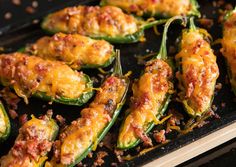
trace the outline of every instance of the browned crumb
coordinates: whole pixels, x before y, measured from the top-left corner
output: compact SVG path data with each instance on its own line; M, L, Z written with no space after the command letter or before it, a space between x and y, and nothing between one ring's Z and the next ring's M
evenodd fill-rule
M112 161L111 166L116 167L118 166L118 164L114 162L113 163Z
M21 0L11 0L12 4L19 6L21 4Z
M226 103L224 102L223 103L222 101L221 106L223 109L226 105Z
M160 130L162 131L154 131L154 132L153 136L156 141L156 142L160 143L164 143L166 140L165 134L165 130Z
M14 93L11 92L10 88L6 87L2 89L0 93L0 96L3 97L3 98L6 102L9 108L9 109L16 110L17 110L18 106L18 102L19 103L21 99Z
M216 90L221 90L222 88L222 84L221 83L217 83L215 87Z
M113 148L112 144L113 136L111 133L107 133L107 134L104 138L102 142L104 146L110 150L114 149Z
M208 29L209 29L213 26L214 22L213 19L203 18L202 19L198 19L198 22L204 27Z
M38 2L36 1L32 1L32 6L33 8L37 8L38 6Z
M199 128L200 128L209 123L209 121L202 121L196 126Z
M176 53L176 47L172 46L170 46L169 49L169 53L172 54Z
M104 162L103 158L108 155L108 153L104 151L99 151L97 154L97 156L95 162L93 164L94 167L99 166L101 166Z
M93 153L91 152L89 152L88 155L89 158L92 158L93 157Z
M6 12L4 16L5 19L8 20L12 18L12 13L8 12Z
M232 10L233 8L232 4L228 3L227 3L224 8L227 10Z
M123 162L123 160L122 156L124 153L124 151L115 149L114 152L119 162Z
M217 111L217 107L214 105L212 105L212 109L214 112Z
M39 20L37 19L35 19L31 22L34 24L38 24L39 22Z
M31 14L35 13L35 9L32 7L31 6L27 6L25 9L26 12L30 14Z

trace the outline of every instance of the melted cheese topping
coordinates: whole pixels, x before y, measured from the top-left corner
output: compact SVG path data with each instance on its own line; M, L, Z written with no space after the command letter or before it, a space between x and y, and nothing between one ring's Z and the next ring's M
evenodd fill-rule
M119 36L123 36L137 32L138 29L137 24L137 20L132 16L126 14L122 12L122 10L116 7L108 6L104 7L92 6L79 6L77 7L70 7L51 14L45 19L42 25L43 28L49 31L55 32L76 33L87 36L95 37L108 36L114 37Z
M157 121L156 115L158 114L160 108L164 101L169 90L173 90L173 86L169 79L172 77L172 70L170 66L165 62L161 60L155 60L150 62L146 65L145 72L140 78L140 79L135 82L132 87L133 92L133 96L131 99L130 113L126 118L123 125L120 130L118 141L119 145L126 147L135 142L139 137L136 133L134 129L139 128L144 134L147 129L150 122Z
M45 59L53 60L57 60L65 62L71 67L77 69L81 68L81 66L86 65L99 66L103 66L113 55L113 46L107 42L103 40L94 40L90 38L76 34L71 34L67 35L62 33L58 33L51 37L44 37L40 39L34 44L28 48L26 48L26 51L32 53Z
M27 122L20 128L18 137L17 138L14 145L7 155L3 156L0 160L0 166L3 167L37 167L43 163L47 158L46 156L47 152L49 152L52 145L52 144L45 146L46 143L50 143L53 138L58 127L56 126L55 122L52 121L47 118L45 119L40 119L32 118L31 120ZM39 150L43 149L43 147L47 147L47 150L39 153ZM34 155L35 157L32 156Z
M188 109L191 115L200 115L204 112L210 108L212 98L214 95L214 90L217 79L219 75L219 70L216 61L216 57L213 52L208 42L204 40L204 39L201 33L199 33L199 30L190 30L189 32L185 31L183 34L181 44L181 50L176 56L177 61L180 61L180 65L182 68L182 72L177 73L177 77L179 80L180 85L179 86L181 90L180 97L181 100Z
M7 123L5 119L5 116L3 112L4 112L1 106L0 107L0 139L5 132L7 128L6 126L8 125L5 123ZM2 105L1 102L0 105Z
M224 24L224 29L223 33L222 46L223 46L222 51L223 54L226 59L232 73L232 77L230 77L230 81L232 85L232 87L236 87L236 12L234 12L227 20Z
M6 86L12 86L20 97L26 97L32 94L39 92L43 92L47 95L55 98L59 97L76 98L80 97L86 90L87 92L86 86L87 80L82 72L73 71L71 68L66 65L56 61L44 60L38 57L32 56L27 56L26 54L18 53L11 54L6 54L0 55L0 78L2 83Z
M190 0L104 0L106 5L113 5L121 8L128 12L133 12L139 15L142 15L146 13L150 13L151 15L162 14L162 15L170 17L170 16L183 15L187 15L188 13L191 9L191 5Z
M112 77L107 78L100 90L97 94L94 101L89 105L89 108L86 108L81 111L81 117L75 121L73 121L71 125L65 129L65 130L60 136L60 141L61 145L55 152L55 153L59 151L60 153L59 157L53 156L56 157L60 163L64 165L68 165L72 163L92 144L96 144L98 139L99 134L101 133L111 120L113 116L115 110L120 103L123 97L126 90L127 84L124 79L121 79L117 77ZM53 166L58 166L54 164Z

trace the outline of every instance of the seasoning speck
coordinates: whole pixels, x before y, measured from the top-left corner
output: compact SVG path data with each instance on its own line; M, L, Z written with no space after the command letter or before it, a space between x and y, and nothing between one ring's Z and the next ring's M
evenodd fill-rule
M8 13L5 13L4 17L7 21L8 20L12 18L12 14L10 12L6 12Z
M21 4L21 0L12 0L12 2L11 0L12 4L19 6Z

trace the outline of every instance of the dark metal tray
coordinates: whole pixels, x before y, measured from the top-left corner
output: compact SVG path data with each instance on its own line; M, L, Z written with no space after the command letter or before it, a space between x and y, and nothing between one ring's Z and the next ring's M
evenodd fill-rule
M209 123L200 128L195 129L190 133L177 137L174 133L167 137L171 139L170 142L160 147L158 147L148 152L129 161L125 161L118 165L125 166L137 166L142 165L161 157L190 143L210 134L231 124L236 122L236 100L234 95L231 90L230 86L226 81L226 68L224 62L224 60L219 51L220 47L217 45L213 47L217 56L217 60L220 70L220 76L217 82L222 83L222 89L217 92L213 104L218 108L216 112L221 118L219 119L211 118ZM18 23L0 28L1 35L0 36L0 47L4 47L6 52L10 52L15 51L26 44L33 42L42 36L46 35L40 28L40 24L31 22L35 19L41 20L47 13L69 6L81 4L94 5L98 4L97 0L72 0L67 2L63 2L56 7L49 10L40 12L36 17L32 18L22 19ZM152 29L145 31L146 42L133 44L125 44L115 45L116 48L121 50L121 60L124 73L131 71L133 72L131 76L132 79L137 78L140 74L143 66L137 64L137 59L134 55L144 55L149 54L146 52L157 52L160 46L161 36L154 35L154 33ZM39 115L45 114L48 109L53 109L54 115L59 114L66 118L68 124L73 120L79 117L82 107L67 106L53 103L51 105L46 102L31 97L29 105L25 105L22 99L19 104L17 112L20 114L27 113L29 117L30 114ZM218 8L214 7L211 0L199 1L201 7L200 10L203 16L214 19L214 24L209 31L214 40L221 37L222 26L217 22L218 16L217 12ZM9 139L0 145L0 156L1 156L7 153L13 144L18 132L19 127L20 127L18 119L11 120L12 126L12 131ZM177 38L181 33L182 26L172 25L168 34L168 45L174 45ZM108 156L104 158L105 161L104 166L110 166L112 162L118 162L116 157L113 152L104 147L98 147L97 151L105 150L109 152ZM179 103L172 101L168 109L173 108L176 109L187 117ZM120 120L122 119L123 113L121 113L118 121L109 132L116 134L120 124ZM97 77L98 70L85 70L84 72L92 76ZM87 157L83 162L90 166L94 161ZM128 154L134 155L138 152L134 149L126 152ZM231 0L230 2L234 7L235 3L234 0ZM222 107L221 103L225 103L225 107ZM126 105L122 111L125 111Z

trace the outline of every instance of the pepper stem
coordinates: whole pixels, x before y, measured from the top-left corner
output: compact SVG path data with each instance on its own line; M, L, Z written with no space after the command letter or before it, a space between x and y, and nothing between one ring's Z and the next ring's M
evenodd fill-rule
M195 31L197 29L194 22L194 17L191 17L190 20L190 29Z
M113 74L114 75L122 76L123 75L122 70L120 58L120 50L116 49L116 53L115 53L116 55L116 59L114 67Z
M167 36L168 29L171 23L176 20L181 20L184 24L185 26L186 22L186 18L181 16L175 16L171 18L170 18L166 23L164 27L164 30L162 38L161 46L159 52L156 57L153 58L157 58L162 59L164 60L167 59L167 50L166 46Z
M148 20L143 23L140 27L140 29L147 29L153 27L153 26L163 24L167 22L169 20L167 19L159 19L161 20L148 21Z

